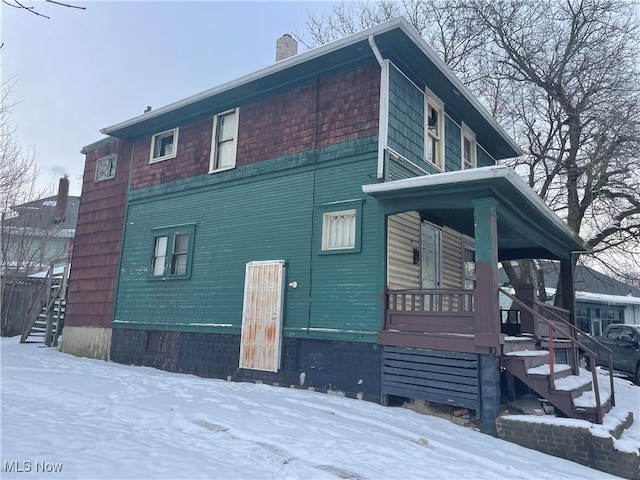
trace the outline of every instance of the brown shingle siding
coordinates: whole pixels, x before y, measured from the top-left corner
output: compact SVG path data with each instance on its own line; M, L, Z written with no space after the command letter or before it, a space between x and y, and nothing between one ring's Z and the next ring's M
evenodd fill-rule
M87 152L80 209L74 244L68 303L65 324L71 326L83 326L110 327L114 295L124 219L131 147L131 141L114 140L112 143ZM97 159L116 152L118 156L115 178L99 182L94 182Z
M241 166L300 152L319 146L323 146L376 134L378 128L380 72L378 64L372 64L313 83L258 102L240 107L236 165ZM177 157L149 165L151 135L136 141L131 188L138 189L208 173L212 141L213 115L179 128Z

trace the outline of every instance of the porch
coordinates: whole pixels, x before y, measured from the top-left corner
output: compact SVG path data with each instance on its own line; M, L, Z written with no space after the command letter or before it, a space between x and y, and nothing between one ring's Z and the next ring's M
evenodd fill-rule
M481 431L493 434L500 398L500 371L506 369L557 406L567 416L599 421L613 402L613 397L601 401L597 379L574 381L579 375L576 352L581 349L575 324L573 255L589 249L544 203L515 172L505 167L497 166L399 180L363 187L363 191L380 201L384 211L387 234L386 288L384 294L384 314L377 342L383 346L383 394L398 395L475 408L481 420ZM555 260L560 262L560 307L541 305L525 287L514 299L518 310L517 316L500 313L498 269L499 262L530 258ZM593 386L596 403L592 408L577 398ZM581 384L571 392L562 391L566 382ZM528 335L521 342L512 342L515 333Z
M513 170L501 165L411 178L363 186L363 191L381 202L385 215L387 261L386 266L385 313L378 339L379 344L384 345L451 350L462 352L500 356L504 342L499 302L498 262L522 259L550 259L559 261L561 286L559 294L564 317L574 324L575 313L573 255L589 249L546 205ZM526 324L524 333L534 326ZM532 321L526 314L522 320Z

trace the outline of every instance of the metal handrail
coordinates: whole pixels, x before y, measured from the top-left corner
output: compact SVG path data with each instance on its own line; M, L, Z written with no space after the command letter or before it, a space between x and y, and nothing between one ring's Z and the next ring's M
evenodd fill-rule
M584 345L576 338L548 320L537 311L530 307L506 290L499 288L499 291L504 294L513 301L520 307L533 315L534 319L541 320L547 324L548 328L549 347L550 351L549 360L550 371L549 380L551 389L555 389L554 382L554 367L553 334L555 330L571 340L572 345L576 345L587 353L590 362L594 392L596 401L596 417L597 423L602 423L603 419L603 414L595 362L594 358L596 354L590 349ZM613 380L611 380L611 396L612 406L615 405L613 386ZM560 317L557 317L564 323L573 328L575 327ZM610 369L610 376L613 376Z

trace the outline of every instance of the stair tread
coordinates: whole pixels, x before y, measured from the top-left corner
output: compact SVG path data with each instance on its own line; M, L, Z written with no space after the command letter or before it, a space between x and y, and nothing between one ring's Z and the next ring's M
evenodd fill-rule
M516 351L503 354L507 356L524 357L537 357L548 356L550 352L543 350L524 350L520 351Z
M589 391L585 392L581 395L573 400L574 406L580 408L596 408L595 392L593 386ZM610 401L611 395L610 386L607 384L602 384L603 378L598 378L600 398L602 406L606 404ZM581 371L584 372L581 376L591 381L591 372Z
M570 391L577 390L591 383L591 379L586 377L575 375L571 375L560 379L557 379L555 382L554 389L561 391Z
M550 375L550 364L544 364L539 366L530 368L526 371L528 375ZM559 373L571 370L571 366L566 364L554 364L554 373Z

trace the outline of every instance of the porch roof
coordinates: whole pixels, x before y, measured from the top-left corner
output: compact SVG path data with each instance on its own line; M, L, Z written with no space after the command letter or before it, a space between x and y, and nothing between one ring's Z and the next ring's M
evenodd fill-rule
M474 200L495 198L498 230L498 256L500 261L529 258L568 259L572 253L589 251L589 246L564 223L523 180L516 172L505 166L491 166L468 170L429 175L376 184L362 185L363 191L383 202L386 214L392 214L407 211L419 211L424 219L449 227L469 236L474 237Z

